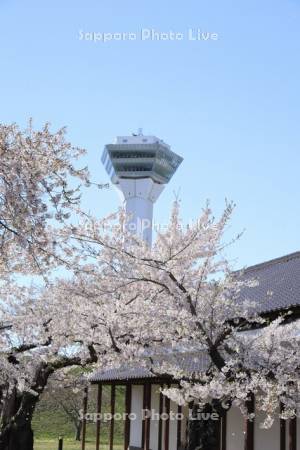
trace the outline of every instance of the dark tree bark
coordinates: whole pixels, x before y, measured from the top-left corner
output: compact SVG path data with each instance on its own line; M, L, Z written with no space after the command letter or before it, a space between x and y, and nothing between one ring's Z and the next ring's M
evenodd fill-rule
M17 425L13 426L10 438L8 444L8 446L4 447L10 450L32 450L33 448L33 432L31 428L31 424L26 425L25 423L23 426Z
M219 401L214 400L212 403L207 404L202 408L200 410L198 405L194 405L192 411L192 416L189 421L188 428L188 443L187 450L220 450L220 441L221 419L225 415L226 411Z
M33 450L33 432L31 427L32 417L38 399L34 395L26 393L19 396L14 392L12 392L6 402L4 415L0 433L0 450Z
M74 426L76 427L75 438L76 441L80 441L81 439L82 423L82 422L80 419L77 424Z
M34 382L32 386L32 391L26 391L19 394L15 386L11 390L5 399L2 412L2 422L0 428L0 450L33 450L33 433L31 425L34 411L35 411L36 405L48 381L49 376L53 373L53 367L49 366L46 364L41 364L37 370L34 378Z

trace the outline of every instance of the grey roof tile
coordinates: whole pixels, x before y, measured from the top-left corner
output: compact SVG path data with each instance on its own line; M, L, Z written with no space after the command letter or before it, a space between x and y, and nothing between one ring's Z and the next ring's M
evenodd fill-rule
M114 368L106 370L99 370L92 373L89 378L89 382L111 381L116 380L123 381L137 379L152 378L156 377L150 372L140 367L127 367L123 366L125 367Z
M257 312L264 313L283 309L287 309L293 306L300 305L300 252L296 252L285 256L250 267L241 274L242 279L254 279L258 281L257 287L245 288L241 291L240 301L247 299L257 302Z
M206 371L209 365L209 357L203 352L186 352L182 353L178 353L158 356L154 358L154 368L156 363L159 367L164 362L170 364L174 363L178 367L183 370L190 373L200 373ZM138 364L133 364L126 366L105 370L94 371L89 378L90 382L110 381L117 380L121 381L154 378L152 379L163 377L163 375L157 375L157 376L145 368L137 365Z

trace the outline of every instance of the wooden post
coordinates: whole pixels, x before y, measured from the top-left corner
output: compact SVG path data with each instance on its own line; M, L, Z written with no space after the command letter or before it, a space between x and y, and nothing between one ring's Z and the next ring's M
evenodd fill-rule
M222 428L221 430L222 424L222 418L220 417L219 416L216 422L216 429L215 434L216 432L217 448L220 449L221 447L221 438ZM213 409L212 410L213 412Z
M124 450L128 450L130 442L130 421L129 416L131 412L132 387L131 384L127 384L126 386L125 401L125 414L126 414L124 430Z
M297 419L295 418L289 420L289 450L296 450L297 448Z
M186 424L186 438L187 448L190 448L191 442L191 428L194 405L194 402L192 401L188 403L188 418Z
M145 448L145 430L146 424L145 426L146 421L144 416L142 419L142 432L141 445L141 449L144 450ZM145 383L143 386L143 412L144 414L146 408L146 404L147 388Z
M177 450L180 450L181 446L181 436L182 422L181 418L179 421L177 417ZM177 412L178 416L181 416L182 412L182 406L180 405L178 405Z
M63 438L61 437L59 437L58 444L58 450L63 450Z
M165 421L165 425L164 442L164 450L169 450L169 438L170 424L170 420L168 417ZM170 413L170 400L167 396L165 399L165 412L169 417Z
M102 383L98 384L97 401L97 413L96 432L96 450L99 450L100 448L100 437L101 423L101 419L102 399Z
M150 444L150 432L151 420L151 416L150 416L146 418L145 423L145 450L149 450ZM147 414L151 415L151 385L149 382L146 386L146 404Z
M250 420L246 418L245 425L245 435L244 446L244 450L254 450L254 419ZM250 395L249 401L248 399L246 403L247 409L249 414L254 413L255 405L254 396L255 395L251 394Z
M226 450L227 444L227 413L226 411L221 420L221 450Z
M286 450L286 420L282 419L280 419L280 450ZM280 413L282 413L284 408L282 403L280 403Z
M88 402L88 387L84 388L83 405L83 413L82 432L82 447L81 445L82 450L85 450L86 432L86 418Z
M162 450L162 437L163 425L162 418L164 402L163 394L160 391L159 404L159 415L158 434L158 450ZM160 385L161 389L163 389L163 385Z
M115 384L112 384L111 387L111 416L110 431L110 435L109 450L113 450L114 434L114 423L115 405L115 388L116 390Z

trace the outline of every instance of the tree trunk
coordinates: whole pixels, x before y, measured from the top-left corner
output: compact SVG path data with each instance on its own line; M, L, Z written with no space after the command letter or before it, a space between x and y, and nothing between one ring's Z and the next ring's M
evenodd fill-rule
M21 396L18 396L15 390L9 395L4 408L3 419L0 430L0 450L33 450L33 433L31 425L32 417L37 400L33 395L30 396L26 393Z
M75 438L76 441L80 441L81 439L82 423L82 422L80 419L77 424L74 426L76 427Z
M5 398L1 408L0 441L0 450L33 450L33 434L31 424L36 405L47 384L49 377L57 370L68 367L82 365L81 359L77 356L72 358L64 357L60 357L56 360L48 363L42 361L37 368L30 389L20 393L18 393L16 386L16 382ZM97 355L92 345L88 346L90 357L85 364L97 362ZM10 355L9 363L18 365L18 360L14 355ZM9 386L0 386L0 397L3 397L3 389L8 391Z
M33 450L33 432L30 423L22 426L18 425L13 426L11 430L9 438L7 444L4 448L6 450Z
M15 384L10 391L7 385L7 394L2 409L2 419L0 427L0 450L33 450L33 441L32 420L36 405L40 398L40 396L43 392L49 377L53 372L53 368L44 363L41 363L36 372L34 382L31 387L31 390L27 390L23 392L18 392Z
M188 443L187 450L220 450L220 441L221 419L226 411L218 401L214 401L210 404L206 404L201 410L198 405L193 405L192 413L189 420L188 431Z

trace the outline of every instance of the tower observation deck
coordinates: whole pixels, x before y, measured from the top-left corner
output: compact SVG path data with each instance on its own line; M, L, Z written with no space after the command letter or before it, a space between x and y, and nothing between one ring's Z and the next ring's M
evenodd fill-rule
M171 150L169 145L162 140L154 136L144 136L141 132L137 135L117 137L113 143L105 146L102 157L102 162L112 182L123 194L125 203L126 211L130 217L128 224L128 229L138 234L151 245L152 235L153 205L158 198L164 187L170 180L181 163L183 159Z

